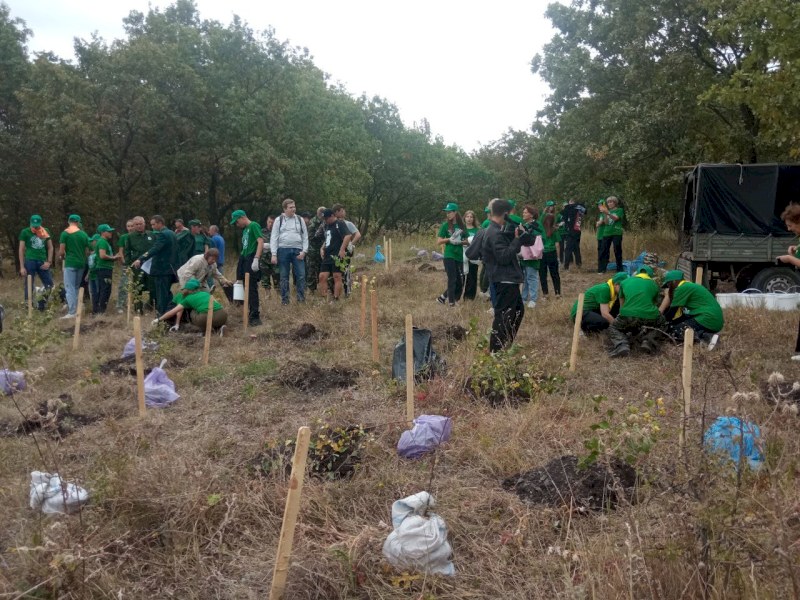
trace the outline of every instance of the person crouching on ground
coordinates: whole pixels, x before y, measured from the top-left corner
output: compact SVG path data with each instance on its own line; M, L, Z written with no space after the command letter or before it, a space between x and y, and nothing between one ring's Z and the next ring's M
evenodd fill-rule
M796 235L800 236L800 204L792 203L781 213L781 218L784 222L788 230ZM795 266L795 269L800 268L800 242L796 245L790 245L787 250L788 254L777 257L776 262ZM800 361L800 325L799 323L795 349L791 359L794 361Z
M581 329L585 334L595 333L605 330L612 324L619 313L620 307L619 298L620 284L629 277L626 273L617 273L614 277L605 282L590 287L584 294L583 312L581 322ZM574 324L577 315L578 301L572 305L571 319Z
M608 328L608 334L611 345L609 357L626 357L630 352L629 334L633 339L642 334L641 349L648 354L655 354L658 350L659 342L665 322L657 304L660 288L653 278L653 271L651 267L643 266L634 277L630 277L621 282L619 294L621 305L619 314Z
M437 245L444 245L443 262L447 278L447 288L436 300L441 304L447 303L454 308L456 301L461 299L463 288L463 247L467 238L464 223L458 211L459 207L456 203L450 202L443 209L446 214L446 221L442 223L438 232Z
M183 265L177 270L179 288L183 288L190 279L195 279L200 282L201 288L211 288L215 279L224 287L232 286L232 282L226 279L217 267L217 262L219 255L219 251L215 248L207 249L204 254L193 256Z
M526 232L522 226L514 228L513 233L504 232L505 220L511 209L510 203L506 200L496 199L491 202L491 223L482 239L482 256L485 263L490 282L495 288L494 317L488 350L493 353L506 348L512 344L522 321L525 309L520 292L520 285L523 281L523 273L517 257L522 245L532 245L536 238L530 233Z
M152 321L154 326L175 316L175 324L169 330L178 332L184 310L189 310L188 319L190 323L204 333L207 325L210 292L200 289L201 285L197 279L189 279L176 297L177 305L160 317ZM224 308L215 300L213 305L212 330L216 331L225 326L228 316Z
M719 338L718 334L724 324L723 312L715 297L704 286L685 280L681 271L673 270L666 273L663 280L662 287L667 289L659 311L665 316L667 322L666 333L672 337L676 343L682 343L685 328L693 329L695 341L706 343L709 350L713 350L717 343Z

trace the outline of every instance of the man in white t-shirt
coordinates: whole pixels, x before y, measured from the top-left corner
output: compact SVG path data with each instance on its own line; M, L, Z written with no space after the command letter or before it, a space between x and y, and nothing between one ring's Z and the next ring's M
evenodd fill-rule
M308 251L308 232L304 219L296 214L296 205L294 199L288 198L282 202L283 212L275 221L272 228L270 239L270 246L272 254L271 263L279 266L281 299L283 305L289 305L289 270L292 270L298 302L304 302L306 281L305 274L305 258Z

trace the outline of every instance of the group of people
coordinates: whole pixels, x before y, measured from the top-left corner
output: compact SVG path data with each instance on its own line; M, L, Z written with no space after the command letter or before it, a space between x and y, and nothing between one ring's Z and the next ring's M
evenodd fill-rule
M80 215L72 214L67 218L67 226L59 235L57 255L63 262L64 297L67 313L62 319L74 318L77 314L79 289L83 287L90 293L93 315L106 313L111 296L114 267L118 263L122 265L118 284L117 311L122 312L129 301L138 313L144 311L144 294L159 317L153 323L176 318L174 328L179 328L181 322L189 322L203 329L207 318L209 295L218 282L232 299L233 282L224 277L225 241L214 224L206 230L198 219L189 220L187 229L183 219L175 219L171 230L161 215L152 215L148 231L143 217L137 216L127 221L127 231L112 244L115 228L102 223L91 237L84 229ZM361 236L355 225L347 220L344 206L320 207L314 217L307 213L297 215L295 200L285 199L282 214L268 217L265 229L250 219L244 210L233 210L230 223L241 230L239 259L236 268L236 280L241 283L249 273L248 321L250 326L261 325L258 286L263 269L271 283L279 285L282 303L289 304L290 272L293 277L298 302L304 302L306 286L319 290L321 295L339 299L345 289L345 278L354 249ZM32 215L19 236L20 276L40 279L43 290L38 305L41 310L54 286L52 267L56 251L50 230L43 226L41 215ZM227 319L224 307L214 302L213 329L221 329ZM172 288L177 281L179 290L174 296ZM273 278L275 268L280 275ZM27 281L24 294L27 301Z

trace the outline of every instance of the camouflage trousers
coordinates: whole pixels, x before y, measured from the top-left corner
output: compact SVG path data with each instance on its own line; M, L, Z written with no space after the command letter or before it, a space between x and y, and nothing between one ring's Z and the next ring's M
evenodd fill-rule
M280 290L280 274L278 265L273 265L271 261L272 255L269 251L263 252L259 262L261 273L261 285L265 290L269 290L273 289Z
M666 325L664 317L660 315L656 318L650 319L622 316L617 316L608 329L608 336L611 343L609 355L613 357L620 356L626 356L630 351L631 342L639 341L641 349L649 354L655 354L658 350L663 336L662 332Z
M310 290L316 290L318 282L321 262L320 252L320 248L310 248L306 258L306 287Z

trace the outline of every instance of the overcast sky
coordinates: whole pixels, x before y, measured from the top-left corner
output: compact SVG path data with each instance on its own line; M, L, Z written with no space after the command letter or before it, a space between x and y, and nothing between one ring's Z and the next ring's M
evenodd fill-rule
M273 26L277 38L309 49L316 65L358 97L362 92L383 97L397 105L408 126L427 117L434 134L441 135L447 144L456 144L469 151L499 138L508 128L529 129L548 92L546 85L530 71L530 60L552 36L550 25L543 15L549 0L498 0L476 3L452 0L310 0L293 2L285 0L196 0L202 19L215 19L227 25L236 13L258 32ZM65 59L73 59L73 37L88 39L94 31L107 41L123 37L122 18L132 10L148 11L148 0L1 0L9 5L12 17L22 18L33 33L28 45L29 52L50 51ZM165 0L152 0L149 4L160 9L173 3Z

